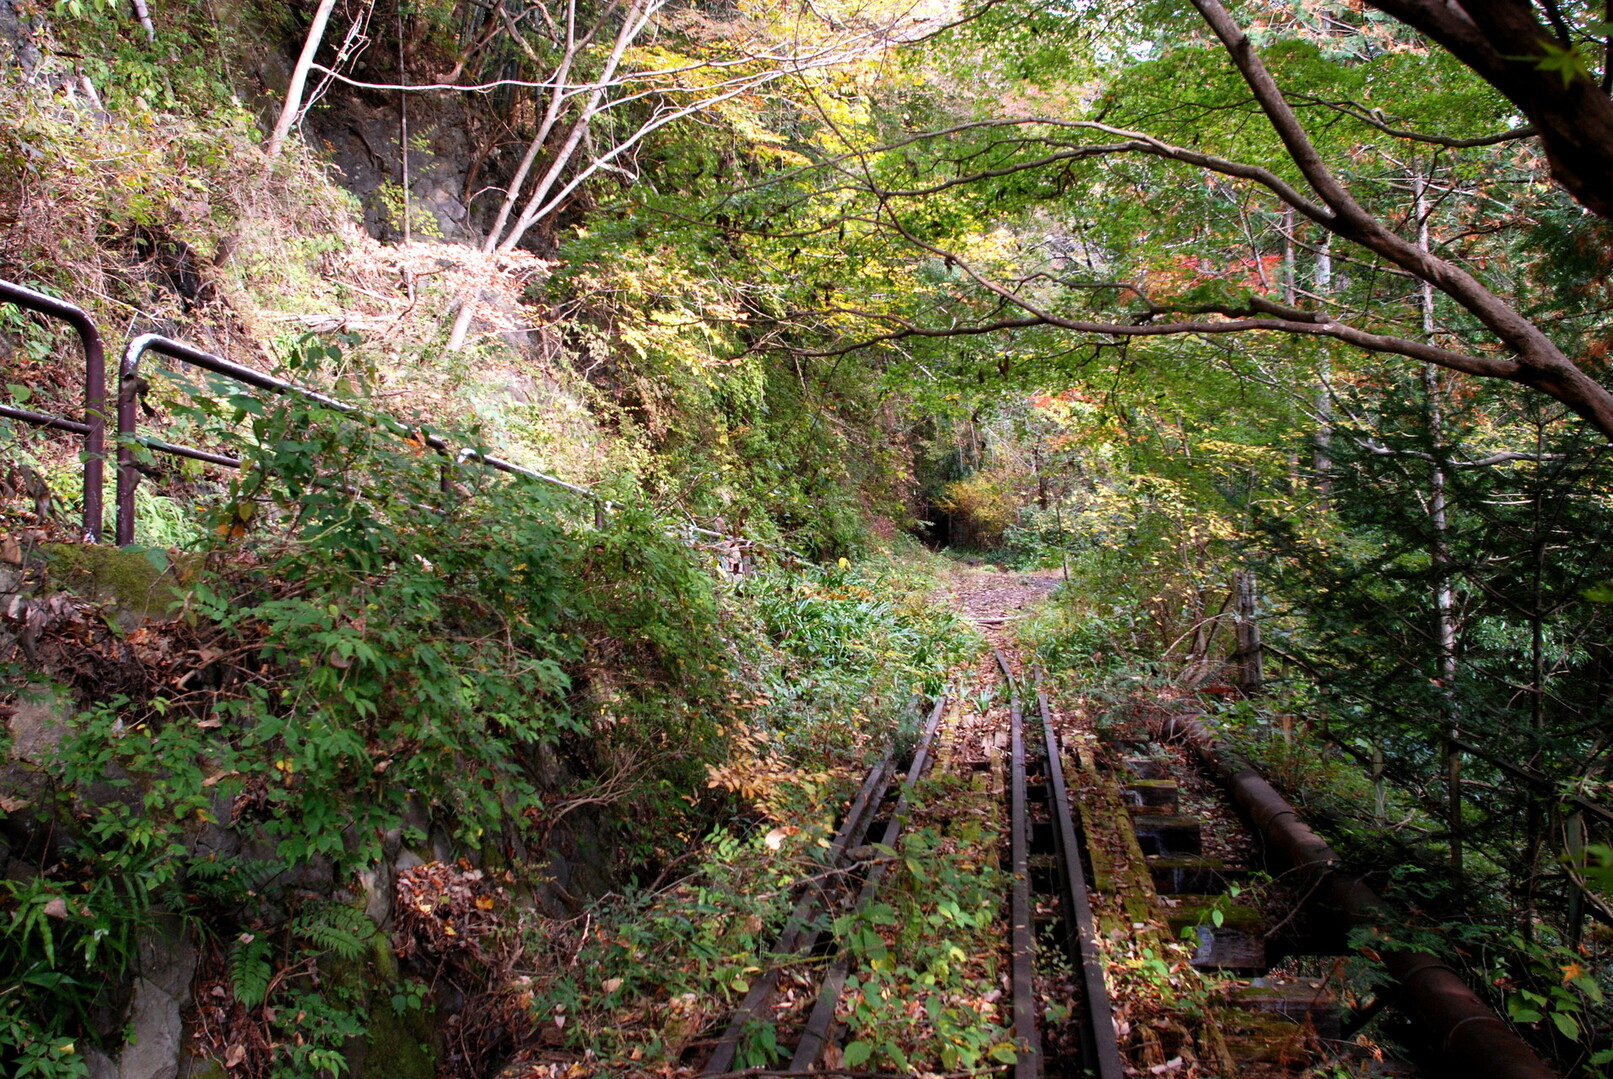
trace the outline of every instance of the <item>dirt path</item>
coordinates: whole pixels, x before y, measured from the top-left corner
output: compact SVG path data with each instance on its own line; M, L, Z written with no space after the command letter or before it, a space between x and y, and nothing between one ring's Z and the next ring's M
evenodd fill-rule
M988 632L1001 626L1028 613L1028 608L1051 595L1061 581L1059 570L1001 571L993 569L962 569L955 574L949 588L953 602L967 616L984 623Z
M1058 570L1002 571L994 568L960 568L951 573L947 587L948 600L964 615L979 624L991 647L1002 650L1017 668L1020 661L1014 633L1015 623L1029 615L1037 604L1049 598L1062 580ZM998 677L996 661L990 651L984 651L977 661L972 689L978 693L994 685ZM997 709L983 718L985 727L1006 734L1007 709Z

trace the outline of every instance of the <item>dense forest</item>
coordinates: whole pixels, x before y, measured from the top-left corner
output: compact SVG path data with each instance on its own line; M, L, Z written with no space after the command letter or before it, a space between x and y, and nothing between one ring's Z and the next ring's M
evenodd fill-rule
M802 895L842 872L827 859L862 775L914 760L900 845L856 845L859 880L893 877L889 897L821 921L850 989L822 1075L1026 1073L1024 1035L1004 1014L1003 826L975 820L996 792L958 747L1044 690L1048 745L1067 737L1098 881L1105 779L1163 742L1161 719L1190 714L1268 779L1397 912L1338 930L1332 958L1282 969L1321 980L1347 1013L1342 1030L1253 1065L1210 1035L1236 976L1193 965L1193 920L1097 911L1116 1025L1130 1075L1456 1075L1403 1017L1378 960L1404 950L1438 956L1556 1074L1598 1076L1613 1068L1613 467L1613 29L1606 9L1572 0L1136 0L294 0L0 0L0 283L0 474L0 1073L54 1078L700 1075L740 999L801 965L769 951ZM724 1075L790 1074L796 1017L747 1025ZM1259 870L1228 891L1253 906L1312 901L1293 873ZM1038 972L1039 1030L1056 1046L1069 970ZM937 776L920 782L927 744L949 706Z

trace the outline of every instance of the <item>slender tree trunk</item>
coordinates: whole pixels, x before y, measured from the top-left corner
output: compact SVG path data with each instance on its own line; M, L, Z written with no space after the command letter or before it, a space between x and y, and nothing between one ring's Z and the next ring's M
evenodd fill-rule
M137 18L147 35L149 41L155 41L156 33L146 0L133 0L133 8Z
M1313 461L1320 509L1325 512L1330 505L1332 487L1331 478L1332 463L1331 450L1333 432L1332 423L1331 364L1326 345L1322 344L1323 352L1318 371L1320 384L1317 393L1315 407L1318 420ZM1331 236L1324 234L1318 248L1315 272L1315 285L1318 296L1325 299L1332 289Z
M1294 232L1296 225L1296 215L1292 207L1285 207L1282 216L1282 290L1285 304L1291 307L1296 304L1296 292Z
M1445 471L1437 460L1430 467L1429 517L1432 534L1431 560L1435 575L1436 651L1445 713L1447 809L1451 867L1459 873L1463 867L1461 776L1460 728L1455 710L1454 691L1457 669L1457 633L1454 590L1450 561ZM1437 369L1427 364L1423 373L1430 427L1436 459L1443 449L1443 419L1441 393Z
M412 226L410 188L408 114L408 90L399 90L400 119L399 124L400 181L402 189L402 228L403 244L408 245L412 239ZM396 27L399 83L403 86L407 82L404 70L405 54L402 9L400 5L396 13Z
M305 40L304 46L293 70L282 110L265 148L265 153L271 161L277 158L290 131L300 114L303 96L309 72L321 42L336 0L321 0Z
M1259 624L1256 618L1258 602L1258 587L1255 572L1248 570L1235 570L1234 575L1236 647L1239 661L1238 670L1239 687L1246 696L1253 697L1262 693L1264 684L1262 647Z
M1038 508L1044 512L1049 508L1048 488L1041 457L1040 438L1039 433L1032 447L1033 462L1036 475Z
M1532 558L1529 620L1531 631L1531 672L1529 688L1532 730L1537 748L1545 736L1544 657L1544 616L1545 598L1542 593L1548 528L1543 486L1537 477L1532 499ZM1541 857L1546 851L1558 812L1547 812L1543 794L1531 790L1526 817L1525 858L1527 872L1524 908L1520 919L1526 938L1530 938L1536 918L1541 871ZM1545 450L1545 427L1543 422L1537 426L1535 453L1543 458ZM1574 882L1568 881L1567 890L1571 905L1580 898ZM1569 838L1565 824L1565 841Z
M525 206L517 219L497 245L500 250L514 249L529 228L557 208L549 199L561 176L571 163L588 136L593 119L609 107L606 94L626 51L641 35L666 0L632 0L623 17L623 23L603 70L578 119L542 178L526 198Z
M550 79L552 85L544 114L509 184L495 219L483 241L482 249L485 254L511 246L503 243L512 213L520 203L530 173L555 130L571 96L571 73L578 54L593 38L598 26L578 39L576 0L569 0L566 12L565 46ZM596 109L627 43L625 35L637 4L624 17L624 24L607 66L589 100L568 144L572 153L581 134L581 127L592 119L589 109ZM459 306L445 350L454 353L463 347L478 306L478 295L473 290L459 296ZM569 153L562 149L531 197L541 199L550 189L569 158ZM510 232L511 239L519 240L519 232Z
M1453 695L1457 671L1457 633L1454 588L1449 547L1446 475L1440 459L1444 449L1443 406L1438 367L1425 363L1423 375L1430 439L1435 459L1430 468L1428 512L1432 536L1430 554L1435 577L1436 654L1445 714L1446 739L1445 760L1450 866L1458 873L1463 869L1463 839L1461 783L1462 765L1458 742L1460 733ZM1418 248L1429 251L1429 208L1426 196L1426 179L1419 173L1414 178ZM1418 283L1424 340L1432 341L1435 330L1433 286L1427 280Z
M1379 825L1386 823L1386 807L1385 754L1382 746L1374 745L1372 753L1371 776L1374 793L1374 816Z
M498 247L510 216L520 199L527 177L558 122L567 100L570 87L570 73L579 48L577 32L575 0L569 0L566 13L565 45L559 62L552 73L550 94L542 120L510 182L499 210L481 249L489 254ZM591 33L586 35L587 41L593 38Z
M1585 861L1585 833L1583 812L1575 811L1568 816L1564 823L1564 843L1566 859L1569 867L1575 874L1582 874ZM1578 945L1582 936L1584 913L1584 897L1576 882L1571 880L1568 885L1567 931L1570 947Z

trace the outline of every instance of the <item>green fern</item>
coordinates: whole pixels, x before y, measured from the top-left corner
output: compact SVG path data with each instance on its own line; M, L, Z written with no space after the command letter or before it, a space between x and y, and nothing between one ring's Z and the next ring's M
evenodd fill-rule
M230 961L231 986L237 1002L249 1009L260 1006L266 1001L273 976L269 943L264 936L243 935L232 950Z
M377 927L363 912L340 904L325 904L294 919L288 928L294 937L308 942L320 951L332 953L344 960L356 959L367 954L378 933Z

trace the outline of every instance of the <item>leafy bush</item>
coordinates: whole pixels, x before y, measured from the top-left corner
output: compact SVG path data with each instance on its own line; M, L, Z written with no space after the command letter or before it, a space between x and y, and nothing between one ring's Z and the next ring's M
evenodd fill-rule
M133 953L135 936L160 911L227 927L243 918L282 921L286 886L265 883L322 864L338 884L379 859L388 832L418 844L424 828L442 829L461 850L499 849L522 832L541 845L566 788L608 773L633 777L615 795L656 844L705 811L682 793L703 787L706 764L720 753L717 688L726 669L713 579L699 559L661 520L621 491L603 528L574 494L442 458L408 430L320 403L185 388L181 410L198 437L247 461L222 489L192 508L213 526L187 564L187 594L176 622L139 630L137 649L195 650L186 678L106 701L75 719L52 767L63 793L54 808L70 826L65 855L53 872L0 893L0 957L30 980L28 997L3 1001L0 1058L71 1075L70 1043L87 1009ZM331 1072L360 1019L358 1007L314 988L309 957L352 951L353 936L320 931L326 921L288 923L273 954L257 944L235 948L236 998L274 1003L264 971L298 1000L279 1010L322 1024L284 1074ZM197 824L233 827L270 840L266 865L191 853ZM303 376L338 358L335 349L308 343L292 359Z
M913 714L906 706L915 696L936 697L952 667L978 652L983 643L977 629L931 597L936 584L913 565L875 557L854 565L844 558L835 565L763 572L739 585L739 598L755 619L760 639L770 646L765 653L752 656L753 669L766 697L751 721L801 759L834 759L851 748L890 744L892 722Z

